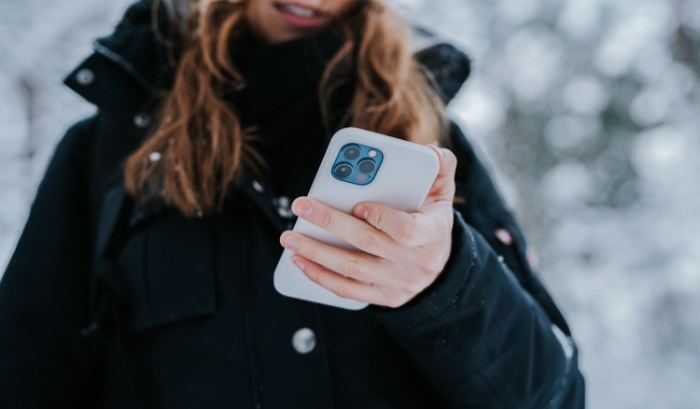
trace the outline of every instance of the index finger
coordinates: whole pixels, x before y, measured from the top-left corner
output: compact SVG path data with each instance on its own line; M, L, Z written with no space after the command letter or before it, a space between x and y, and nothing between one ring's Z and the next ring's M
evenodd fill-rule
M366 222L346 213L342 212L309 197L299 197L292 204L292 211L305 220L333 234L359 249L370 254L393 261L405 259L405 255L392 239L383 232L374 228Z
M431 187L422 207L435 202L443 202L447 201L451 204L454 198L455 192L455 184L454 180L457 164L457 159L453 152L447 149L437 147L433 145L426 145L435 151L440 161L440 166L436 177Z

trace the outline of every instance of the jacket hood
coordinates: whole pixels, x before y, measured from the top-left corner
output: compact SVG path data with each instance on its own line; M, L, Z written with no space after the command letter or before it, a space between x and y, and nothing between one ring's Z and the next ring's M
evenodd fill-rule
M454 98L470 75L471 71L471 62L467 55L453 45L441 39L429 30L422 27L414 26L414 51L416 59L428 70L434 79L434 85L443 102L447 104Z
M94 53L84 61L67 76L63 83L100 108L113 112L131 115L148 109L149 105L165 95L172 81L173 73L166 54L166 48L154 30L155 25L152 16L153 0L141 0L130 6L112 34L99 38L93 42ZM443 101L447 104L457 93L470 74L470 60L464 53L449 43L442 42L423 29L416 29L418 47L414 52L418 61L426 67L434 81L435 87ZM157 25L159 32L166 32L167 20L163 8L158 13Z

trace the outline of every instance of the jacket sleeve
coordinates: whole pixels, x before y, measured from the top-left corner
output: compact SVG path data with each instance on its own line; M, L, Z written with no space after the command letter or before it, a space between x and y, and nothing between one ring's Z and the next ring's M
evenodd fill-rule
M584 381L578 367L576 347L561 316L542 286L538 284L536 294L527 289L533 288L529 283L536 278L532 272L513 271L525 267L506 264L512 258L504 259L484 237L485 231L479 231L465 221L463 215L476 220L467 206L455 212L452 254L438 281L408 304L398 309L373 307L373 314L387 326L396 340L412 357L434 389L450 408L584 408ZM492 197L484 203L505 209L487 175L482 174L492 192L481 189L467 189L467 194L488 194ZM477 159L458 154L458 159L470 162L468 172L480 173L483 169ZM481 208L482 213L499 214L503 212Z
M87 120L73 126L60 142L40 185L26 225L13 256L0 282L0 400L2 408L77 407L78 395L88 395L88 386L80 383L86 378L87 358L80 332L87 313L87 287L91 257L89 204L86 198L86 164L89 146L87 142L92 121Z

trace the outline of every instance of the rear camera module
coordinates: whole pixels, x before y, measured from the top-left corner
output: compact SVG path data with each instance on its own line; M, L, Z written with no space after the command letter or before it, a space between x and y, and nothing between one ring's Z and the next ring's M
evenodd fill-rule
M384 159L384 156L381 150L374 147L353 141L343 145L337 151L335 159L328 172L335 179L343 182L361 186L367 185L376 180L377 174L381 167Z

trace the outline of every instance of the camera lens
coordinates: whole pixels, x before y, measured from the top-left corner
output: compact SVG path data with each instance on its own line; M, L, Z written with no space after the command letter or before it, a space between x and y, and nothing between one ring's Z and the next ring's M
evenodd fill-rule
M338 178L345 179L347 178L352 174L353 170L352 166L346 163L339 163L334 169L334 173Z
M369 159L361 160L358 167L361 173L367 174L371 173L375 170L376 166L374 161Z
M360 155L360 151L359 147L352 145L345 147L343 151L343 155L346 159L351 160L357 159Z

